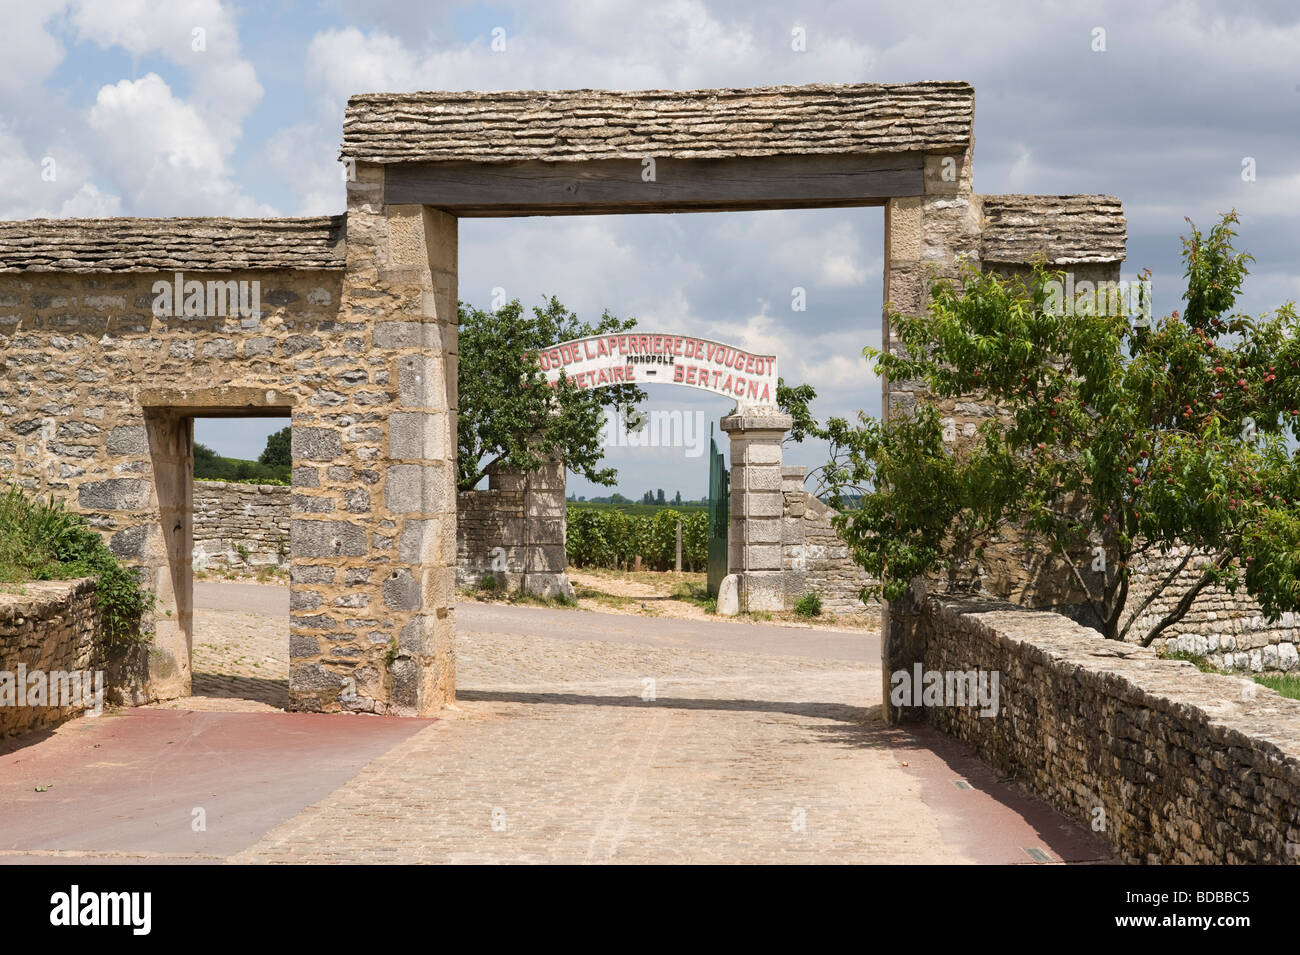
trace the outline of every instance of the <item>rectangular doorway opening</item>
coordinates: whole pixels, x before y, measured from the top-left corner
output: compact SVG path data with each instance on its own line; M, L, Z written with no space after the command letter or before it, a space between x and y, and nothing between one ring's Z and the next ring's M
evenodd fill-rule
M275 409L263 408L254 416L203 415L193 418L193 468L191 476L191 525L193 590L192 689L190 705L225 709L280 710L288 708L291 461L289 414L275 415Z

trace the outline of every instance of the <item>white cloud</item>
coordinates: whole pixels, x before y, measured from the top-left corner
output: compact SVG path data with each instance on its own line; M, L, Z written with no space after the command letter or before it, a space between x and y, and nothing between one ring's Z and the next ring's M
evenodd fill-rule
M194 90L192 105L224 136L238 136L241 121L261 99L263 91L252 65L242 58L237 27L232 12L219 0L171 0L161 4L153 0L115 0L111 4L92 0L77 0L71 12L71 21L77 31L79 40L93 42L103 48L118 46L137 57L156 52L191 74Z
M37 89L63 60L65 53L63 45L46 27L47 23L64 12L68 0L18 0L4 3L0 12L5 27L0 33L0 101L6 101L29 90Z
M101 89L88 115L89 128L95 133L101 150L100 163L112 180L121 187L132 210L142 214L173 214L266 215L274 211L243 196L226 163L235 145L211 127L195 107L173 96L167 82L152 72L136 81L124 80Z

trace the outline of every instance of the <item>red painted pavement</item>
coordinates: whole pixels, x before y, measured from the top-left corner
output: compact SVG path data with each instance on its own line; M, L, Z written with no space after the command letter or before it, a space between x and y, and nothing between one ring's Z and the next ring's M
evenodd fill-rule
M264 833L349 781L365 764L429 724L432 720L348 715L204 712L155 709L138 709L70 721L52 733L34 733L0 745L0 862L74 861L76 851L144 854L147 861L168 861L152 855L189 856L200 862L230 855L257 841ZM73 850L75 855L15 855L12 850ZM194 808L206 811L206 831L193 831Z

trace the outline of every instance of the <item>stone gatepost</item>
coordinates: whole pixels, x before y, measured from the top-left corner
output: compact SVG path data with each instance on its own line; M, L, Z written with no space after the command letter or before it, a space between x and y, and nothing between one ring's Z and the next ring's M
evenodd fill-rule
M295 499L292 532L290 692L295 708L329 711L352 710L400 715L426 715L454 699L453 612L456 547L455 475L457 368L457 219L420 205L385 205L383 166L357 163L355 180L348 183L347 258L339 325L365 333L364 350L376 388L341 406L295 408L293 434ZM336 493L342 500L315 508L311 499Z
M978 197L973 194L971 178L971 151L926 156L924 195L889 199L885 208L885 312L883 328L884 349L896 352L901 345L890 324L890 311L918 314L928 306L930 283L937 278L958 278L964 262L979 267L981 248L981 211ZM913 594L896 603L885 603L882 613L882 660L883 712L888 723L924 718L920 708L898 708L890 706L891 674L900 670L911 672L914 665L923 662L924 646L917 641L914 623L925 588L918 581ZM910 414L920 400L934 402L958 429L967 418L957 408L956 400L935 401L920 382L883 380L883 416L886 423L897 416Z
M719 595L719 612L781 611L786 607L786 577L783 566L782 441L793 422L791 417L776 410L751 408L721 418L721 429L729 434L731 449L731 489L728 540L728 575L733 581L725 581ZM724 595L733 586L735 595L734 610L724 602Z
M561 597L571 600L576 596L566 574L567 558L565 542L567 513L565 497L566 475L563 461L556 456L524 477L524 569L523 588L526 593L545 599Z

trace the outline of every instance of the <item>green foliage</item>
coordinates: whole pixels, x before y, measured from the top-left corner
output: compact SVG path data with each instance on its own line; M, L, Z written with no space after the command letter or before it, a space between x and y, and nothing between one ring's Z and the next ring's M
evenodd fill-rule
M616 470L598 467L604 455L603 434L606 407L626 413L646 396L636 385L624 384L585 390L563 376L552 389L548 384L537 357L539 352L564 341L596 335L624 333L636 325L635 319L620 320L606 312L596 324L581 322L553 297L527 315L517 299L492 313L461 304L459 314L458 489L472 490L492 467L524 471L537 470L551 454L559 454L568 470L602 486L615 484Z
M634 565L636 556L640 556L645 569L667 570L675 567L676 525L680 519L683 527L683 570L699 570L707 564L707 515L701 509L688 514L666 507L654 507L654 514L633 514L618 510L596 510L576 505L567 508L566 552L569 562L578 567L628 568Z
M1201 672L1210 673L1221 672L1208 660L1207 656L1184 650L1165 650L1159 654L1162 658L1190 662Z
M1300 677L1284 674L1265 673L1248 675L1255 683L1274 690L1284 697L1300 700ZM1202 672L1231 676L1240 676L1232 671L1219 669L1212 664L1206 656L1183 650L1172 650L1162 649L1159 654L1162 659L1182 660L1190 662Z
M1050 282L1064 278L1039 266L1029 277L1005 279L968 268L958 282L936 281L926 313L890 317L902 347L892 354L863 349L891 381L920 381L938 400L970 396L1003 409L1003 420L988 419L970 442L946 442L938 412L928 403L890 422L830 420L826 430L833 449L827 477L835 502L848 493L862 494L859 508L836 519L856 561L881 581L885 599L899 600L913 578L947 574L959 583L986 542L1015 525L1065 566L1109 638L1124 639L1151 602L1127 610L1131 566L1185 543L1197 549L1192 580L1169 611L1140 636L1146 646L1185 615L1195 597L1213 583L1235 592L1243 585L1271 620L1300 608L1300 474L1287 441L1300 435L1300 328L1293 303L1257 320L1231 312L1251 258L1232 249L1234 214L1228 214L1206 236L1194 228L1184 242L1187 309L1153 323L1138 321L1085 296L1071 310L1054 307ZM1103 571L1091 568L1096 553L1106 558ZM1172 576L1152 597L1178 586Z
M1300 677L1282 674L1260 674L1252 677L1256 683L1274 690L1284 697L1300 700Z
M784 378L778 378L777 395L777 404L781 411L791 416L793 424L783 443L801 443L806 437L821 438L827 437L824 429L819 426L811 413L809 405L816 397L816 390L807 383L796 386L786 386Z
M235 483L288 485L291 472L291 463L271 465L255 461L218 456L215 451L199 442L194 443L194 476L196 480L223 481Z
M797 615L809 618L819 616L822 611L822 603L820 593L814 590L804 594L795 602L794 611Z
M283 469L290 468L292 464L291 447L291 427L285 427L267 436L265 447L258 459L258 463L268 467Z
M578 509L603 510L618 510L633 514L653 515L662 509L657 505L649 505L639 502L630 502L625 500L621 503L582 501L571 501L567 502L570 507ZM707 504L700 502L685 502L679 505L674 505L675 509L684 513L689 513L697 511L707 511Z
M143 589L136 572L123 565L81 515L69 512L63 503L52 498L43 501L28 497L21 488L11 485L0 500L0 581L11 582L96 577L96 598L102 619L105 644L112 647L148 641L149 637L141 632L146 613L153 609L154 595Z

